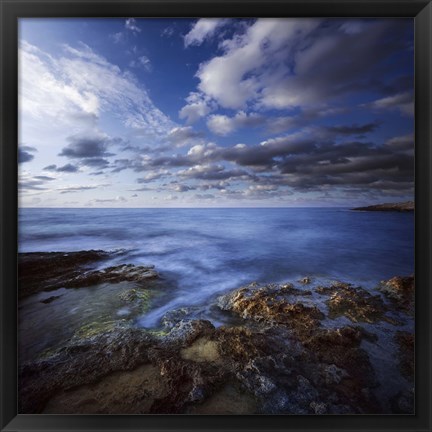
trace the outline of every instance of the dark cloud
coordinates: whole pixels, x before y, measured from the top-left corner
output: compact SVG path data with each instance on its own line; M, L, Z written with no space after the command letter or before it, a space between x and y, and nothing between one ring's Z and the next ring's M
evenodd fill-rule
M192 190L196 190L196 187L182 184L177 184L173 186L173 190L176 192L187 192Z
M157 180L167 175L167 173L165 172L156 172L158 171L152 172L150 171L146 176L142 178L138 178L136 181L141 184L145 183L149 183L153 181Z
M54 177L44 176L35 176L32 178L39 180L45 181L49 181L56 180Z
M414 150L414 135L410 134L407 135L395 137L391 139L386 142L386 146L392 150L397 151L408 151L413 152Z
M372 131L378 126L377 122L362 125L339 126L327 132L321 127L312 128L308 131L270 139L257 145L238 145L231 147L219 147L213 144L205 146L194 146L187 155L176 155L147 160L146 164L151 167L163 161L162 166L175 166L182 165L186 168L175 173L179 177L201 182L197 187L204 191L212 188L222 190L225 196L233 198L229 184L222 181L231 180L241 184L242 196L255 199L276 198L278 194L288 194L294 191L301 192L339 190L352 190L357 194L365 192L370 188L390 194L399 189L401 193L412 193L414 176L413 141L411 135L393 138L383 145L360 141L339 141L340 136ZM178 191L188 190L179 186ZM256 183L256 188L247 186ZM338 138L338 143L331 138ZM210 182L202 184L203 180Z
M31 177L25 174L20 176L18 184L18 187L21 192L34 191L40 191L47 190L46 183L55 180L55 178L47 176L35 176Z
M37 152L37 149L34 147L22 145L19 145L18 150L18 163L23 163L28 162L34 159L34 155L31 153Z
M231 170L226 170L223 166L219 165L205 165L201 166L195 166L186 170L178 172L178 174L183 177L196 179L203 180L224 180L233 178L238 177L242 177L246 178L250 175L244 170L237 169Z
M208 200L215 199L215 196L211 194L195 194L194 197L199 200Z
M79 163L84 166L93 167L101 169L109 166L109 161L105 158L115 155L112 153L108 152L108 147L114 145L120 145L124 142L119 138L110 138L103 136L90 136L77 135L68 137L69 144L63 148L59 156L64 156L68 158L79 160ZM68 164L64 166L68 166L69 170L72 165ZM67 171L66 167L66 172L74 172L72 171Z
M122 196L119 196L115 198L103 199L96 199L92 200L92 202L97 203L110 203L121 202L125 202L128 200Z
M66 172L71 173L78 172L79 170L77 166L71 164L67 164L61 167L57 167L57 165L53 164L45 167L45 168L42 169L46 171L62 172Z
M58 156L65 156L71 158L83 159L84 158L103 157L111 154L107 154L107 140L102 138L87 138L69 137L70 144L64 148Z
M77 166L71 164L67 164L63 166L56 169L57 172L64 172L71 173L78 172L78 170L79 170Z
M105 168L109 166L109 162L107 159L94 157L95 158L85 158L81 160L81 164L85 166L102 169Z
M21 149L19 149L18 152L18 163L23 163L28 162L34 159L34 155L30 154L30 153L25 151Z
M43 186L45 183L45 181L36 179L36 180L29 179L27 180L28 179L19 181L18 186L19 189L24 192L28 190L38 190L38 191L42 190L46 190L47 188Z
M388 109L392 110L396 110L407 116L414 116L414 95L412 91L407 91L407 92L395 94L376 100L369 104L364 105L366 108L370 108L378 110Z
M333 132L337 134L347 135L351 135L366 134L374 131L381 125L377 122L372 122L374 123L370 123L362 125L355 124L349 125L345 125L326 127L325 129L329 131L329 132Z
M167 140L177 146L181 146L189 144L195 140L202 138L203 134L194 130L191 126L186 126L184 127L179 127L173 128L167 136Z
M61 194L74 193L82 191L89 190L97 189L99 187L97 186L76 186L74 187L68 187L60 189L59 190Z

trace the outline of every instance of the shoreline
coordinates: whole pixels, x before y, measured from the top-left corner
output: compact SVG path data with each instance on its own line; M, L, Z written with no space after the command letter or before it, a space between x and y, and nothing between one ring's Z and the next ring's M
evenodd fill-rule
M20 413L78 413L289 414L342 414L413 413L414 278L396 277L381 283L375 294L344 282L321 285L311 277L283 284L250 284L217 296L208 306L229 317L221 326L183 308L166 313L160 330L139 329L131 320L121 318L84 324L57 347L20 365ZM161 287L158 272L151 266L136 266L126 263L114 266L100 267L110 254L103 251L83 251L74 253L20 253L20 298L22 303L43 293L45 300L34 302L33 307L51 308L64 299L49 295L50 291L62 289L77 296L96 284L102 293L111 290L127 307L151 308L152 297ZM387 368L377 360L385 344L389 351ZM383 373L387 373L398 383L385 388Z

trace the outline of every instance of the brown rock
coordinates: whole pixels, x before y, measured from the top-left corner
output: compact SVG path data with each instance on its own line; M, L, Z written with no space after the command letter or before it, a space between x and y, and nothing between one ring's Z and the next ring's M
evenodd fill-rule
M378 287L378 289L382 292L398 306L402 309L414 313L414 307L415 281L414 276L410 276L406 277L396 276L386 281L382 281Z

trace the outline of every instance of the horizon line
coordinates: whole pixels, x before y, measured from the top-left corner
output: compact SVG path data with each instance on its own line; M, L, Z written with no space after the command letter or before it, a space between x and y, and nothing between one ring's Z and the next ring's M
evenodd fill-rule
M353 206L344 206L333 206L266 206L258 206L254 207L250 206L246 206L212 207L42 207L18 206L18 209L92 209L96 210L101 209L114 209L118 210L137 209L153 209L164 210L187 209L278 209L285 208L283 209L296 208L350 208Z

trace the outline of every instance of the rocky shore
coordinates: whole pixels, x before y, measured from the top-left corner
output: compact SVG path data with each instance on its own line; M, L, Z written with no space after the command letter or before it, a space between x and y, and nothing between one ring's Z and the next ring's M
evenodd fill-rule
M368 206L362 207L353 208L352 210L361 211L382 211L405 212L410 212L414 211L414 201L406 201L408 202L394 203L387 203Z
M186 309L167 313L160 329L140 329L133 320L121 319L84 325L59 346L20 364L19 389L20 413L145 414L343 414L414 413L414 338L412 322L414 311L414 277L394 277L382 282L373 293L361 287L335 281L323 285L309 276L295 283L275 284L253 283L212 299L212 306L227 318L224 325L197 318ZM19 268L20 300L57 288L78 289L102 283L121 287L118 294L124 303L147 302L147 294L159 277L153 267L121 264L104 267L104 262L111 256L102 250L81 252L45 254L21 254ZM393 359L397 385L386 387L387 383L376 363L382 354L373 355L380 348ZM54 298L45 304L48 309L58 300ZM124 282L131 284L124 290ZM393 366L384 364L389 371Z

